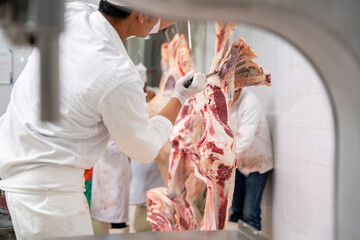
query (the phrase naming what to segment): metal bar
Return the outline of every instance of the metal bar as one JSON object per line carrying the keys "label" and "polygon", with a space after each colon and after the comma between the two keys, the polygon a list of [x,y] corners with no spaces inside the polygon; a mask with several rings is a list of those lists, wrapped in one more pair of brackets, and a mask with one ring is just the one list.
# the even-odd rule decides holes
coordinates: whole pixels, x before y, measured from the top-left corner
{"label": "metal bar", "polygon": [[165,35],[167,42],[170,42],[171,41],[169,37],[169,33],[170,27],[168,27],[165,31]]}
{"label": "metal bar", "polygon": [[189,18],[187,21],[188,34],[188,38],[189,48],[192,52],[192,45],[191,30],[191,26]]}

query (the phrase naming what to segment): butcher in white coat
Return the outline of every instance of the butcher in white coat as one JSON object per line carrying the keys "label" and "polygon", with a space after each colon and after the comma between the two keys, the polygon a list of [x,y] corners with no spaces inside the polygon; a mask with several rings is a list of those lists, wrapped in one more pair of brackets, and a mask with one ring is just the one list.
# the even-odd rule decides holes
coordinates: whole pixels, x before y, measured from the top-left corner
{"label": "butcher in white coat", "polygon": [[[43,122],[39,120],[40,110],[39,51],[35,49],[29,59],[28,63],[16,82],[11,95],[11,99],[6,112],[0,119],[0,189],[5,191],[7,203],[13,223],[17,239],[32,239],[93,234],[91,219],[84,192],[84,170],[92,167],[99,159],[111,137],[122,152],[133,159],[144,162],[152,161],[169,137],[178,112],[185,100],[201,90],[206,80],[205,75],[193,72],[178,80],[176,84],[174,94],[166,106],[154,118],[148,119],[143,84],[135,67],[124,48],[123,41],[131,36],[144,37],[158,24],[159,18],[151,17],[145,14],[117,6],[117,0],[109,2],[102,0],[99,4],[99,11],[97,6],[78,2],[65,4],[65,30],[59,39],[59,61],[60,115],[58,120],[53,122]],[[189,88],[183,87],[183,83],[191,78],[195,78]],[[162,21],[159,28],[169,25]]]}

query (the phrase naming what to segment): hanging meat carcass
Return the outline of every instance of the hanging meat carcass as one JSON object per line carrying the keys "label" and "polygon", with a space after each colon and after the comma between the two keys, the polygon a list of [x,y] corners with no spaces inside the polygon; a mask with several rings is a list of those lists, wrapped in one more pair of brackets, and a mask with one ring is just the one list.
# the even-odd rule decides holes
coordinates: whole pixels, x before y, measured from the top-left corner
{"label": "hanging meat carcass", "polygon": [[[187,189],[195,189],[186,187],[185,182],[191,172],[195,173],[198,177],[207,183],[207,195],[205,211],[201,228],[203,230],[224,229],[227,217],[227,211],[232,198],[233,180],[235,165],[234,138],[228,122],[228,116],[233,94],[234,88],[257,85],[271,85],[271,78],[269,73],[251,60],[257,56],[243,39],[238,39],[229,49],[231,33],[235,26],[234,24],[224,24],[216,23],[216,30],[217,36],[216,40],[215,55],[209,72],[219,70],[219,74],[209,79],[207,84],[202,92],[186,102],[177,120],[171,137],[172,145],[169,173],[169,188],[165,196],[167,203],[171,199],[174,204],[174,199],[181,199],[187,208],[185,212],[179,211],[172,205],[172,211],[175,216],[184,216],[183,221],[189,221],[184,226],[193,226],[194,220],[189,214],[195,211],[190,211],[191,205],[186,200]],[[198,144],[198,151],[196,151],[197,136],[200,136],[201,131],[193,131],[198,129],[200,119],[202,119],[204,130],[203,136]],[[153,195],[160,195],[156,192],[148,191],[149,204]],[[152,221],[153,231],[158,230],[156,222]],[[151,215],[151,207],[148,214]]]}
{"label": "hanging meat carcass", "polygon": [[[162,76],[158,94],[149,102],[148,111],[149,117],[155,116],[166,104],[170,99],[174,91],[176,80],[182,77],[191,70],[196,70],[192,58],[191,52],[184,34],[175,34],[171,42],[162,44],[161,51],[161,58]],[[160,172],[165,186],[167,186],[168,178],[169,157],[171,146],[170,142],[167,142],[160,151],[155,160]]]}
{"label": "hanging meat carcass", "polygon": [[[163,206],[171,207],[175,217],[169,219],[168,223],[172,223],[172,229],[183,230],[195,229],[200,225],[201,217],[202,217],[198,209],[192,202],[199,193],[196,191],[189,191],[169,199],[166,188],[158,188],[148,191],[147,195],[149,208],[148,220],[152,223],[154,231],[160,231],[169,230],[169,227],[160,228],[155,224],[154,226],[154,219],[158,219],[160,216],[164,216],[156,209],[163,209]],[[167,85],[171,85],[167,81],[171,82],[175,72],[179,76],[184,76],[189,70],[195,70],[191,53],[184,35],[182,33],[180,36],[180,45],[179,43],[175,56],[173,49],[178,38],[176,34],[173,40],[167,45],[163,45],[162,53],[169,52],[169,70],[165,79],[160,88],[165,90]],[[161,150],[156,160],[160,170],[167,167],[165,173],[167,177],[171,175],[168,174],[169,166],[169,158],[171,146],[168,142]],[[206,185],[203,182],[193,175],[193,167],[190,167],[186,179],[183,180],[185,186],[195,184],[201,189]],[[201,136],[201,133],[196,133],[192,136],[198,138],[193,144],[195,153],[196,149],[196,145]],[[160,94],[161,98],[166,98],[166,94]],[[202,120],[198,117],[200,125]],[[196,128],[201,131],[202,127]],[[169,201],[174,204],[169,205]],[[176,71],[171,71],[171,69],[178,70]],[[158,203],[162,206],[157,206]],[[182,216],[178,218],[175,216]],[[173,221],[173,219],[177,220],[179,221]],[[160,200],[164,200],[164,203]],[[180,169],[176,167],[175,169]]]}
{"label": "hanging meat carcass", "polygon": [[271,85],[271,78],[270,74],[256,63],[252,61],[256,56],[252,50],[243,39],[239,39],[228,49],[232,29],[234,29],[234,24],[216,24],[216,30],[217,36],[215,54],[210,71],[219,70],[218,75],[209,78],[207,84],[202,92],[196,96],[197,106],[201,114],[204,127],[204,133],[198,145],[198,151],[201,157],[200,164],[202,170],[206,177],[207,189],[206,203],[203,220],[201,226],[202,230],[224,229],[227,221],[227,215],[233,195],[234,181],[234,177],[236,165],[234,136],[229,124],[229,110],[232,103],[233,94],[235,89],[247,86],[262,85]]}

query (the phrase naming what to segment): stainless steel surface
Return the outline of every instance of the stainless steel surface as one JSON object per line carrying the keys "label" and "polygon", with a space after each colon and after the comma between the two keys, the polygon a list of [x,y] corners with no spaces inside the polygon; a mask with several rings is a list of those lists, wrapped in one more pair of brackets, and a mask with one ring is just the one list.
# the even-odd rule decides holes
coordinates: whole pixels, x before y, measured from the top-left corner
{"label": "stainless steel surface", "polygon": [[129,234],[105,235],[87,236],[80,237],[62,238],[56,238],[54,239],[63,240],[69,239],[80,240],[140,240],[199,240],[217,240],[221,239],[232,240],[254,240],[246,235],[237,230],[229,230],[227,231],[194,231],[172,232],[160,232],[156,233],[150,232],[139,233]]}
{"label": "stainless steel surface", "polygon": [[64,238],[50,238],[56,240],[65,240],[69,239],[78,240],[139,240],[269,240],[268,238],[261,234],[261,232],[255,230],[250,226],[239,220],[237,230],[227,230],[205,231],[201,231],[197,230],[193,231],[180,231],[166,232],[147,232],[137,233],[105,235],[87,236],[74,237]]}
{"label": "stainless steel surface", "polygon": [[160,232],[156,233],[150,232],[139,233],[125,234],[105,235],[87,236],[64,238],[53,238],[53,240],[65,240],[69,239],[78,240],[268,240],[261,235],[256,235],[250,236],[250,235],[239,230],[225,230],[219,231],[193,231],[171,232]]}
{"label": "stainless steel surface", "polygon": [[58,90],[58,80],[59,76],[58,69],[59,62],[58,57],[58,39],[59,35],[63,29],[63,18],[64,0],[2,0],[0,3],[0,24],[9,40],[15,44],[23,45],[28,44],[35,46],[40,50],[41,54],[40,66],[41,100],[41,108],[40,119],[46,121],[52,121],[58,119]]}

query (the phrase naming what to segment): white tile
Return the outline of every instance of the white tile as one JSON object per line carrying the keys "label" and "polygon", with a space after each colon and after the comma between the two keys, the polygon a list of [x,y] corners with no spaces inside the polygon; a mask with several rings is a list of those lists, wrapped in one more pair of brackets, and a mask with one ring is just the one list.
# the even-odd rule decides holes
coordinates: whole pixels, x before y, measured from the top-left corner
{"label": "white tile", "polygon": [[277,212],[274,214],[273,215],[273,229],[274,227],[273,235],[273,239],[280,240],[289,240],[289,229],[288,224],[289,221],[285,214],[284,214]]}
{"label": "white tile", "polygon": [[316,129],[306,128],[299,128],[298,130],[297,139],[297,143],[298,147],[296,152],[294,153],[296,157],[297,158],[303,161],[315,161],[314,150],[314,145],[315,147],[318,141],[317,138],[317,131]]}
{"label": "white tile", "polygon": [[334,191],[335,187],[334,176],[334,169],[317,165],[317,167],[315,164],[314,168],[316,169],[316,173],[317,177],[316,180],[317,190],[315,198],[322,202],[327,204],[331,206],[334,206]]}
{"label": "white tile", "polygon": [[317,222],[320,221],[319,216],[319,210],[317,206],[318,202],[312,198],[309,197],[303,194],[304,193],[297,192],[296,196],[298,200],[298,204],[296,210],[296,214],[295,218],[298,223],[302,226],[310,231],[314,232],[318,231],[316,229]]}
{"label": "white tile", "polygon": [[273,170],[274,175],[274,179],[276,183],[288,184],[287,183],[287,179],[288,171],[287,166],[288,162],[285,156],[275,153],[274,156],[274,172]]}
{"label": "white tile", "polygon": [[322,128],[330,129],[334,129],[333,109],[332,109],[328,95],[325,93],[323,93],[319,95],[319,127]]}
{"label": "white tile", "polygon": [[312,240],[319,239],[314,233],[310,232],[306,229],[305,229],[300,225],[296,222],[289,220],[287,224],[288,230],[288,234],[287,239],[296,240]]}
{"label": "white tile", "polygon": [[277,183],[279,182],[274,181],[273,192],[273,200],[274,208],[273,206],[274,212],[274,214],[282,214],[286,213],[287,207],[287,186]]}
{"label": "white tile", "polygon": [[281,127],[279,126],[275,128],[273,132],[273,146],[274,152],[281,154],[287,154],[288,152],[287,144],[288,144],[290,134],[289,129],[290,128],[285,127]]}
{"label": "white tile", "polygon": [[308,80],[305,76],[306,67],[305,63],[301,63],[294,66],[289,69],[290,71],[291,80],[290,93],[291,96],[297,96],[307,94],[308,92],[309,78]]}
{"label": "white tile", "polygon": [[299,176],[299,174],[297,168],[297,160],[293,158],[289,157],[286,158],[287,162],[287,172],[286,170],[287,180],[286,185],[287,185],[293,189],[294,191],[296,188],[297,183]]}
{"label": "white tile", "polygon": [[290,124],[290,117],[289,113],[290,105],[290,98],[276,98],[278,99],[274,99],[275,103],[275,113],[277,117],[276,122],[277,125],[285,126],[289,126]]}
{"label": "white tile", "polygon": [[295,182],[295,189],[302,194],[308,195],[310,196],[312,192],[316,189],[314,182],[316,181],[316,176],[313,175],[311,170],[310,169],[311,167],[309,163],[301,160],[297,160],[296,163],[297,176]]}
{"label": "white tile", "polygon": [[282,69],[278,69],[277,71],[271,73],[272,75],[272,84],[271,88],[275,87],[275,92],[277,97],[286,97],[290,96],[290,89],[292,78],[291,80],[290,73],[290,69],[286,68]]}
{"label": "white tile", "polygon": [[299,148],[301,147],[298,140],[298,136],[299,130],[298,128],[288,127],[287,130],[288,136],[287,143],[286,141],[283,145],[284,150],[285,148],[285,153],[289,156],[296,158],[297,157],[296,154],[297,153]]}
{"label": "white tile", "polygon": [[306,78],[309,79],[309,93],[312,93],[325,92],[325,90],[324,86],[320,77],[313,66],[309,63],[307,61],[306,66],[307,64]]}
{"label": "white tile", "polygon": [[290,62],[291,66],[293,66],[307,61],[305,59],[304,57],[301,52],[300,52],[295,48],[292,46],[291,46],[289,51],[290,57]]}
{"label": "white tile", "polygon": [[334,220],[335,222],[334,215],[334,208],[326,205],[319,205],[319,209],[320,217],[319,215],[320,223],[318,229],[318,235],[322,238],[320,239],[329,240],[334,240],[335,238],[334,231],[335,227]]}
{"label": "white tile", "polygon": [[297,97],[291,98],[290,117],[292,126],[301,127],[311,127],[316,128],[320,126],[320,119],[319,104],[321,99],[321,95],[317,94],[308,95]]}
{"label": "white tile", "polygon": [[335,130],[321,129],[317,131],[319,132],[318,139],[318,148],[319,154],[317,160],[318,163],[329,167],[332,168],[334,167],[335,157]]}

